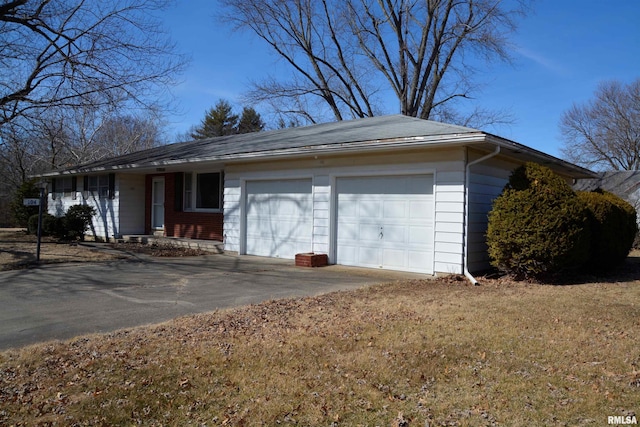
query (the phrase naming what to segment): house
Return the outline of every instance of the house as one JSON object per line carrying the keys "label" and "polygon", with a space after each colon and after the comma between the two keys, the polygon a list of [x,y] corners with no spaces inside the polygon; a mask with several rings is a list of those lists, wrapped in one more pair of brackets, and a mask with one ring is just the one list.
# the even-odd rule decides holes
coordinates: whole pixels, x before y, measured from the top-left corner
{"label": "house", "polygon": [[[601,189],[615,194],[628,202],[636,208],[636,212],[640,210],[640,171],[609,171],[598,173],[595,178],[587,179],[581,179],[573,186],[574,190],[581,191],[593,191],[597,189]],[[640,212],[637,217],[640,221]]]}
{"label": "house", "polygon": [[297,252],[327,253],[330,263],[433,274],[440,272],[461,274],[488,268],[485,238],[488,212],[495,197],[499,195],[513,169],[528,161],[545,164],[569,181],[596,177],[593,172],[517,143],[474,129],[398,115],[393,115],[255,133],[235,135],[167,145],[47,174],[53,181],[48,205],[50,214],[60,214],[71,204],[85,203],[95,207],[98,213],[93,224],[93,233],[106,239],[129,234],[155,234],[185,238],[221,240],[226,251],[271,257],[293,258]]}

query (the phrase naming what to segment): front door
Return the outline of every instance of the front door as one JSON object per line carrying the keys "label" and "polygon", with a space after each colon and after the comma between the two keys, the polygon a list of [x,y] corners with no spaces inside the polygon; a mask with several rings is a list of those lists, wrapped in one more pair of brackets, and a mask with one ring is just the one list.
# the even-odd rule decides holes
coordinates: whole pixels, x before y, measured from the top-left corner
{"label": "front door", "polygon": [[164,177],[154,177],[152,181],[152,197],[151,220],[151,225],[154,230],[163,229],[164,227],[164,214],[165,192],[165,184]]}

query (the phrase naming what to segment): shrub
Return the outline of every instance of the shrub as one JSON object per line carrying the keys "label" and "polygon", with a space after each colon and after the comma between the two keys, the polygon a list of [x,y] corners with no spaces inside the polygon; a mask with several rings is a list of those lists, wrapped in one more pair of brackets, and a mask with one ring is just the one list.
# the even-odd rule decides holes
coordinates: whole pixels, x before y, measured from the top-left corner
{"label": "shrub", "polygon": [[92,217],[95,213],[95,208],[85,205],[74,205],[69,208],[65,214],[63,222],[64,226],[64,236],[59,236],[71,239],[77,239],[84,240],[85,233],[88,229],[91,223]]}
{"label": "shrub", "polygon": [[592,233],[591,249],[588,266],[591,271],[604,271],[609,270],[624,261],[632,246],[637,233],[636,212],[633,206],[617,196],[602,190],[598,190],[591,192],[578,192],[578,195],[588,208]]}
{"label": "shrub", "polygon": [[[84,205],[73,205],[67,211],[63,217],[56,217],[47,213],[43,213],[42,224],[42,235],[49,236],[53,236],[63,239],[77,239],[84,240],[84,234],[91,223],[92,217],[95,213],[95,208]],[[38,214],[31,216],[28,221],[28,232],[32,234],[37,234]]]}
{"label": "shrub", "polygon": [[587,208],[563,179],[544,166],[528,162],[514,171],[501,195],[495,200],[489,218],[487,233],[488,251],[494,266],[517,277],[527,277],[540,279],[580,267],[589,258],[590,240]]}
{"label": "shrub", "polygon": [[28,218],[27,227],[27,231],[28,233],[33,235],[37,234],[38,218],[38,214],[33,214]]}
{"label": "shrub", "polygon": [[[42,236],[59,236],[63,227],[63,223],[62,219],[54,216],[47,213],[43,213],[42,220]],[[37,234],[38,220],[38,213],[29,217],[28,222],[28,233],[36,235]]]}

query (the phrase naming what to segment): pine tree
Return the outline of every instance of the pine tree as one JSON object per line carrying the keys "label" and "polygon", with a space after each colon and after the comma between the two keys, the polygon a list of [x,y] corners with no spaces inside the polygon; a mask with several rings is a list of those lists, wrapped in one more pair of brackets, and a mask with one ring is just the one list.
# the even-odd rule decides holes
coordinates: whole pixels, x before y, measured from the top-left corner
{"label": "pine tree", "polygon": [[225,100],[219,100],[216,105],[207,111],[205,117],[199,126],[197,126],[191,131],[190,136],[195,139],[202,139],[221,136],[262,131],[265,125],[259,113],[252,107],[244,107],[241,116],[234,114],[231,104]]}
{"label": "pine tree", "polygon": [[225,100],[220,100],[215,106],[207,111],[205,117],[201,122],[200,126],[196,127],[190,136],[195,139],[203,139],[213,137],[229,135],[237,133],[238,115],[233,114],[231,104]]}
{"label": "pine tree", "polygon": [[237,129],[237,133],[241,134],[245,133],[258,132],[264,129],[265,125],[259,113],[257,113],[255,109],[251,107],[244,107],[238,125]]}

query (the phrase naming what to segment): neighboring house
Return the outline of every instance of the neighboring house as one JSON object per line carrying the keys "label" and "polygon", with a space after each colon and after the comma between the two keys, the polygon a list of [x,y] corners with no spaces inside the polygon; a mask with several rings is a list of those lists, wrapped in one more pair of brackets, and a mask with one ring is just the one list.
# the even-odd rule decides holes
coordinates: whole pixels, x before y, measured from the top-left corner
{"label": "neighboring house", "polygon": [[545,164],[569,181],[597,176],[590,171],[514,142],[478,130],[398,115],[393,115],[248,134],[235,135],[168,145],[46,174],[54,183],[49,201],[49,212],[62,213],[70,204],[83,203],[96,207],[98,214],[93,223],[94,235],[108,239],[128,234],[160,234],[166,236],[224,241],[225,250],[239,253],[293,259],[296,253],[311,252],[328,254],[330,263],[434,274],[438,272],[460,274],[485,269],[488,265],[485,238],[487,215],[493,200],[501,192],[512,170],[527,161]]}
{"label": "neighboring house", "polygon": [[600,188],[600,189],[614,193],[631,204],[635,208],[638,213],[638,220],[640,225],[640,171],[610,171],[598,173],[596,178],[590,179],[581,179],[573,186],[574,190],[583,191],[592,191]]}

